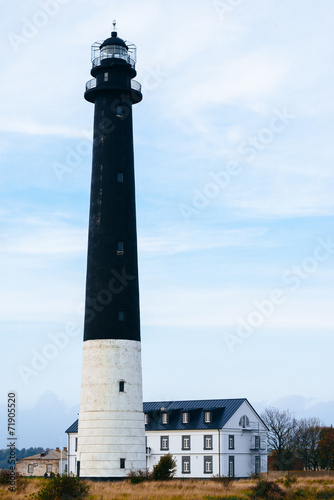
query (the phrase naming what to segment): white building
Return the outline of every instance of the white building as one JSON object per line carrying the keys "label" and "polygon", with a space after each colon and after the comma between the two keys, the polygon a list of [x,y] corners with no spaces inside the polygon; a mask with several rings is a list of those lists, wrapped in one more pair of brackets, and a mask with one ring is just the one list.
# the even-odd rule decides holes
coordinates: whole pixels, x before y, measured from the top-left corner
{"label": "white building", "polygon": [[[267,472],[267,428],[247,399],[228,399],[224,400],[204,400],[165,402],[152,402],[144,403],[145,425],[147,452],[147,468],[152,469],[164,454],[171,453],[176,460],[177,466],[176,477],[208,478],[217,475],[239,478],[246,477],[253,473]],[[70,472],[76,473],[77,420],[67,431],[68,435],[68,468]]]}

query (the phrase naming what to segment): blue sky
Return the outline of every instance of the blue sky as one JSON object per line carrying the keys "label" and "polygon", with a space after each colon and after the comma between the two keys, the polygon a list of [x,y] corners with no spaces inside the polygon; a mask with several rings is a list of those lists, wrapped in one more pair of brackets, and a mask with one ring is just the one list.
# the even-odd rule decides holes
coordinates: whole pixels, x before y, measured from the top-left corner
{"label": "blue sky", "polygon": [[0,211],[2,376],[1,424],[4,429],[6,391],[17,390],[20,446],[57,446],[61,432],[77,417],[80,394],[83,316],[90,181],[93,107],[82,98],[85,82],[90,79],[90,45],[108,36],[115,18],[120,36],[138,45],[137,80],[143,84],[144,101],[134,107],[134,125],[143,356],[144,400],[247,397],[258,411],[271,403],[302,416],[318,416],[327,424],[333,423],[333,282],[334,274],[333,187],[333,5],[329,0],[291,1],[240,0],[148,1],[25,0],[14,0],[2,9],[2,97],[0,105],[1,202]]}

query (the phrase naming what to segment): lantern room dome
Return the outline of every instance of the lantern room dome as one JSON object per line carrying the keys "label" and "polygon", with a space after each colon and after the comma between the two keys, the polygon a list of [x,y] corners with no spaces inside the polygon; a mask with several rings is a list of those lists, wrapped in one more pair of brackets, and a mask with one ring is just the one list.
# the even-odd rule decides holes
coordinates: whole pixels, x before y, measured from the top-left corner
{"label": "lantern room dome", "polygon": [[127,45],[126,44],[122,39],[117,36],[117,32],[115,31],[113,31],[110,38],[108,38],[101,44],[100,49],[105,48],[103,47],[114,45],[123,47],[127,49],[128,49]]}

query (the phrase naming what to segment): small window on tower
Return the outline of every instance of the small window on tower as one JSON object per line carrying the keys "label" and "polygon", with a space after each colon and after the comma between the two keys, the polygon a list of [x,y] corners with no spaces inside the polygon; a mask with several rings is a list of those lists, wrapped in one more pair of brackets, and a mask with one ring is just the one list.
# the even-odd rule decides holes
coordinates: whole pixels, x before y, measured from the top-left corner
{"label": "small window on tower", "polygon": [[104,73],[104,82],[107,82],[108,80],[108,73],[106,73],[108,72]]}
{"label": "small window on tower", "polygon": [[120,467],[121,469],[125,469],[125,458],[120,458]]}
{"label": "small window on tower", "polygon": [[118,314],[118,320],[120,321],[124,321],[125,317],[125,315],[124,311],[119,311]]}
{"label": "small window on tower", "polygon": [[118,241],[117,248],[117,255],[123,255],[124,253],[124,242],[120,241]]}
{"label": "small window on tower", "polygon": [[123,117],[123,111],[122,106],[117,106],[116,109],[116,116],[119,117]]}
{"label": "small window on tower", "polygon": [[119,392],[124,392],[125,387],[125,383],[122,379],[122,381],[119,381]]}
{"label": "small window on tower", "polygon": [[122,182],[124,181],[124,177],[123,172],[118,172],[117,175],[117,180],[118,182]]}

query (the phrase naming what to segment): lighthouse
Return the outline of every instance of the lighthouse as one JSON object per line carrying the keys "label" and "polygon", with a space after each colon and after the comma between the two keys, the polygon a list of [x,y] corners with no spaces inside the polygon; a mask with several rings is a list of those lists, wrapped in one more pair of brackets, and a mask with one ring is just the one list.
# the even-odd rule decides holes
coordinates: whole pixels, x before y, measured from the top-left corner
{"label": "lighthouse", "polygon": [[115,22],[111,37],[92,45],[92,79],[86,84],[85,99],[94,105],[94,126],[86,289],[81,396],[78,435],[78,455],[77,470],[80,477],[95,479],[122,479],[131,470],[146,469],[146,453],[143,409],[137,246],[133,138],[132,106],[142,100],[141,85],[133,79],[136,75],[136,46],[118,37]]}

